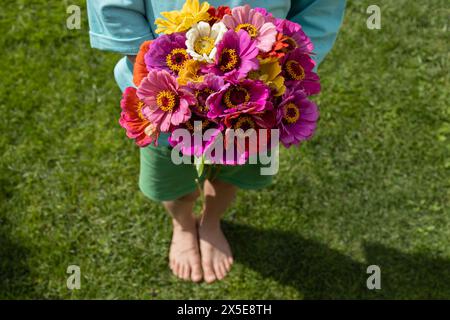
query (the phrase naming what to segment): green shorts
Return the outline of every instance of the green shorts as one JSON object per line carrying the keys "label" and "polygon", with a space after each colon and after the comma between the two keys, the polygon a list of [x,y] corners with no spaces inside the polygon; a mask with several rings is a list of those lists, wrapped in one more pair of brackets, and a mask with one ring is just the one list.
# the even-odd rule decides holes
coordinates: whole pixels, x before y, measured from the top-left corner
{"label": "green shorts", "polygon": [[[139,186],[144,195],[153,200],[158,201],[168,201],[176,199],[193,192],[198,188],[196,180],[198,175],[194,164],[183,164],[177,165],[172,162],[171,157],[171,153],[172,149],[166,146],[160,146],[156,147],[152,145],[140,149],[140,162],[141,166],[140,171]],[[246,164],[233,166],[229,165],[211,166],[205,166],[204,172],[208,177],[232,184],[243,189],[259,189],[267,186],[271,184],[273,177],[272,175],[261,175],[261,164]]]}

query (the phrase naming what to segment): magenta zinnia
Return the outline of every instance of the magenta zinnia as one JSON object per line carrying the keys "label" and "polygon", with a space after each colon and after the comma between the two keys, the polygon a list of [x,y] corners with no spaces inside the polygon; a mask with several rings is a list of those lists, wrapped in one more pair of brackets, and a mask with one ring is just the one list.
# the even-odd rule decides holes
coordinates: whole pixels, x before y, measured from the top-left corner
{"label": "magenta zinnia", "polygon": [[177,126],[182,123],[187,121],[191,116],[190,106],[196,103],[195,97],[186,88],[180,87],[175,78],[164,70],[151,70],[147,77],[143,79],[136,95],[146,104],[142,111],[145,117],[155,125],[159,129],[163,132],[168,132],[173,126]]}
{"label": "magenta zinnia", "polygon": [[284,57],[282,62],[283,70],[283,74],[286,80],[285,83],[287,87],[297,86],[299,84],[304,91],[309,95],[318,94],[321,89],[319,76],[313,71],[315,64],[314,60],[308,55],[302,52],[301,48],[296,48],[291,52]]}
{"label": "magenta zinnia", "polygon": [[221,42],[217,46],[217,51],[214,64],[210,65],[205,71],[209,71],[217,75],[223,76],[227,79],[236,80],[245,78],[250,71],[259,68],[259,63],[257,57],[259,52],[254,41],[252,41],[248,33],[242,30],[237,33],[232,30],[228,30],[224,35]]}
{"label": "magenta zinnia", "polygon": [[[217,135],[221,133],[222,127],[220,123],[210,119],[205,118],[197,114],[193,113],[191,118],[184,123],[176,127],[172,132],[172,134],[169,138],[169,142],[172,147],[178,146],[179,150],[185,155],[194,155],[200,157],[203,153],[214,141]],[[181,136],[175,136],[174,134],[177,129],[185,129],[190,135],[189,137]],[[198,134],[198,139],[195,138],[194,134]],[[208,139],[204,139],[206,135],[208,135]]]}
{"label": "magenta zinnia", "polygon": [[173,33],[173,34],[161,36],[154,40],[149,50],[145,55],[145,62],[148,70],[156,69],[159,70],[166,70],[175,75],[177,75],[183,67],[185,62],[190,58],[186,50],[186,37],[184,33]]}
{"label": "magenta zinnia", "polygon": [[[222,130],[222,126],[219,121],[208,119],[207,114],[209,109],[206,103],[207,99],[214,93],[220,91],[224,84],[223,78],[210,74],[205,76],[204,81],[200,83],[191,82],[188,84],[188,88],[195,97],[196,103],[191,106],[192,114],[191,118],[177,127],[177,129],[186,129],[191,135],[187,140],[183,137],[176,137],[172,134],[169,138],[169,142],[173,147],[178,146],[184,155],[190,155],[201,156],[206,148],[208,148],[213,142],[215,138]],[[194,137],[194,131],[203,133],[208,132],[210,138],[206,139],[204,136],[198,142]],[[201,128],[195,126],[201,123]]]}
{"label": "magenta zinnia", "polygon": [[241,82],[235,83],[227,83],[220,91],[213,94],[208,98],[207,103],[208,109],[209,107],[208,117],[213,118],[222,117],[228,114],[245,111],[253,111],[260,112],[266,109],[270,103],[268,100],[270,93],[270,88],[261,81],[243,80]]}
{"label": "magenta zinnia", "polygon": [[287,46],[283,51],[287,53],[299,48],[301,52],[309,54],[313,51],[314,47],[310,39],[304,32],[300,25],[291,21],[282,19],[277,19],[276,22],[277,31],[283,35],[283,41]]}
{"label": "magenta zinnia", "polygon": [[196,99],[196,104],[192,107],[192,111],[197,114],[206,117],[209,111],[209,107],[207,104],[207,99],[213,94],[219,91],[224,87],[225,83],[222,77],[211,74],[205,76],[204,81],[196,83],[192,82],[188,84],[188,87],[194,95]]}
{"label": "magenta zinnia", "polygon": [[319,114],[316,104],[308,99],[306,95],[300,87],[294,87],[287,90],[287,92],[283,95],[281,104],[279,105],[277,117],[278,121],[278,127],[280,130],[280,139],[284,146],[288,147],[299,144],[300,142],[311,138],[315,131]]}
{"label": "magenta zinnia", "polygon": [[[276,125],[276,112],[270,103],[264,111],[259,111],[253,110],[237,111],[232,114],[228,114],[224,119],[225,132],[224,139],[224,154],[222,159],[213,159],[217,162],[227,164],[245,164],[249,157],[256,154],[261,151],[266,149],[270,142],[270,129]],[[267,129],[267,134],[265,139],[260,139],[261,129]]]}

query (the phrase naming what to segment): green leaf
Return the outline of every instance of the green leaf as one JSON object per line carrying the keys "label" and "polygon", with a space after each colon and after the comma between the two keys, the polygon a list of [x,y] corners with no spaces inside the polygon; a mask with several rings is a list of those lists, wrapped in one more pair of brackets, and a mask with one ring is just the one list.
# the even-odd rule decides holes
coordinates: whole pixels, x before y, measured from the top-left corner
{"label": "green leaf", "polygon": [[205,164],[205,157],[203,155],[200,157],[194,157],[195,161],[196,171],[197,169],[197,174],[199,178],[202,176],[204,170]]}

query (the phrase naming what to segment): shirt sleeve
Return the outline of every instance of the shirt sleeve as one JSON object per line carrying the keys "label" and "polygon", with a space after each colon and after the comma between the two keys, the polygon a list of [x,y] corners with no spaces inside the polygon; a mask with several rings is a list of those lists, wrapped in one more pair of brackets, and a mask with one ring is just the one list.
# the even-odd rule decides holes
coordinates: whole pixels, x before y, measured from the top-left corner
{"label": "shirt sleeve", "polygon": [[338,31],[342,23],[346,2],[345,0],[305,0],[305,1],[291,0],[291,8],[288,14],[288,19],[300,24],[305,32],[311,39],[315,48],[315,54],[314,58],[319,66],[325,57],[332,48],[337,36]]}
{"label": "shirt sleeve", "polygon": [[147,20],[144,0],[87,0],[88,17],[89,21],[91,46],[98,49],[116,52],[128,55],[134,55],[138,53],[140,46],[144,41],[154,39],[154,35],[151,29],[150,22]]}

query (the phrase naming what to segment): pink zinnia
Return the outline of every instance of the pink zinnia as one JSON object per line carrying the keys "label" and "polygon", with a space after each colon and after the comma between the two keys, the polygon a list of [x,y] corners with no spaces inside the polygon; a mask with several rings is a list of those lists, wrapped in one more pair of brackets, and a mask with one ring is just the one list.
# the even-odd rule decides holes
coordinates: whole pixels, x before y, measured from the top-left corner
{"label": "pink zinnia", "polygon": [[189,106],[196,104],[196,98],[186,88],[180,87],[175,78],[164,70],[151,70],[147,77],[143,79],[136,95],[146,104],[142,111],[145,117],[163,132],[168,132],[173,126],[177,126],[182,123],[187,121],[191,116],[191,112]]}
{"label": "pink zinnia", "polygon": [[272,17],[263,15],[261,12],[255,9],[251,9],[249,5],[233,8],[231,15],[225,15],[222,21],[228,28],[237,32],[241,30],[245,30],[250,35],[252,39],[256,41],[256,45],[258,49],[264,52],[270,51],[276,40],[277,31],[275,25],[270,21],[274,21]]}
{"label": "pink zinnia", "polygon": [[224,35],[221,41],[217,46],[217,51],[214,64],[208,66],[203,69],[204,72],[210,72],[219,76],[223,76],[228,80],[237,80],[245,78],[251,70],[256,70],[259,66],[259,62],[257,58],[259,51],[256,46],[256,44],[245,31],[241,30],[237,33],[232,30],[228,30]]}

